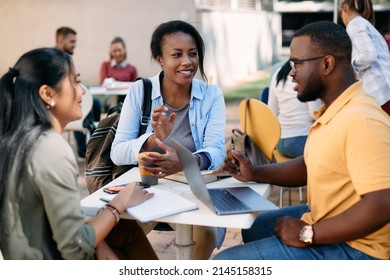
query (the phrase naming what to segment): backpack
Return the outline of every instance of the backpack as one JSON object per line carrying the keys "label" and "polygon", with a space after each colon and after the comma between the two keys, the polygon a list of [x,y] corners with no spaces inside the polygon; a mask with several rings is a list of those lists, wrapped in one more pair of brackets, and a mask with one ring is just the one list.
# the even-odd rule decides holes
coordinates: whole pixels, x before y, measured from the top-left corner
{"label": "backpack", "polygon": [[[119,103],[107,111],[107,117],[100,121],[98,125],[88,141],[85,155],[86,163],[85,176],[88,189],[90,193],[94,192],[137,165],[130,165],[116,166],[112,161],[110,157],[111,146],[114,139],[119,121],[122,105],[122,103]],[[138,137],[145,133],[150,118],[151,108],[151,97],[152,85],[150,79],[140,77],[136,80],[142,79],[144,88],[144,98],[142,108],[143,115],[142,113],[141,125]]]}

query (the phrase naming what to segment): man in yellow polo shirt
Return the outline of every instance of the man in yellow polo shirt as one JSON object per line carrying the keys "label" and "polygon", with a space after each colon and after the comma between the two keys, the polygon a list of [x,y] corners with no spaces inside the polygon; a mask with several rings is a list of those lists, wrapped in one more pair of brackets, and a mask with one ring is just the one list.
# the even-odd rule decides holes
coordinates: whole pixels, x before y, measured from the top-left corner
{"label": "man in yellow polo shirt", "polygon": [[258,181],[288,187],[308,186],[308,204],[288,207],[260,214],[251,228],[242,232],[244,244],[222,251],[215,259],[337,259],[353,260],[390,259],[390,118],[380,107],[372,97],[363,90],[361,81],[356,80],[351,64],[351,42],[344,28],[329,21],[322,21],[307,25],[296,32],[290,46],[290,62],[292,69],[290,74],[296,84],[297,98],[304,103],[320,98],[324,104],[316,113],[317,119],[311,128],[305,148],[304,156],[281,164],[274,164],[253,167],[245,155],[236,151],[228,153],[224,166],[214,172],[228,172],[240,181]]}

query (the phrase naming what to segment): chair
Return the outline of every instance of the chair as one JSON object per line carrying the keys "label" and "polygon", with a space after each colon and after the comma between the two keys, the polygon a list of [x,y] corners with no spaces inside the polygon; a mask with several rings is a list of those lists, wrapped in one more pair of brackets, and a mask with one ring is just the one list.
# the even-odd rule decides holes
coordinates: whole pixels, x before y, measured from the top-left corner
{"label": "chair", "polygon": [[[281,129],[279,121],[277,117],[267,105],[256,99],[248,98],[241,101],[239,107],[239,116],[241,129],[248,135],[251,137],[256,144],[270,160],[274,157],[277,162],[283,162],[289,160],[290,158],[285,157],[277,151],[276,147],[281,135]],[[279,207],[283,207],[283,199],[284,187],[280,187],[280,196]],[[300,201],[303,201],[303,187],[299,188]],[[290,187],[288,191],[291,191]]]}
{"label": "chair", "polygon": [[68,142],[70,142],[70,133],[76,131],[77,131],[81,132],[87,136],[86,139],[88,140],[90,136],[90,131],[89,129],[84,127],[83,124],[84,121],[87,116],[92,109],[93,103],[93,97],[90,91],[83,85],[81,86],[85,89],[85,93],[82,98],[82,118],[78,120],[74,121],[71,122],[66,125],[64,129],[64,132],[68,132]]}
{"label": "chair", "polygon": [[256,144],[263,152],[270,161],[273,157],[273,153],[280,138],[281,132],[279,122],[275,114],[271,111],[267,105],[256,99],[249,98],[244,100],[240,102],[239,109],[239,117],[241,129],[245,133],[251,137]]}

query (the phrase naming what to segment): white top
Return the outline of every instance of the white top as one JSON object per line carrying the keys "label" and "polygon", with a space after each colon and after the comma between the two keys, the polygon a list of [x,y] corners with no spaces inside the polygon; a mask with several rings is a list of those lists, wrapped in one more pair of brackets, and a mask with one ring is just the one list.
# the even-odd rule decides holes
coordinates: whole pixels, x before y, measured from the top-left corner
{"label": "white top", "polygon": [[276,87],[276,76],[279,71],[278,69],[271,78],[269,93],[268,105],[273,112],[277,115],[281,126],[281,139],[282,139],[300,136],[307,136],[310,128],[314,121],[313,111],[317,110],[321,106],[321,101],[320,99],[310,102],[300,102],[297,97],[297,92],[293,90],[294,84],[290,76],[287,77],[285,84],[284,85],[282,79]]}

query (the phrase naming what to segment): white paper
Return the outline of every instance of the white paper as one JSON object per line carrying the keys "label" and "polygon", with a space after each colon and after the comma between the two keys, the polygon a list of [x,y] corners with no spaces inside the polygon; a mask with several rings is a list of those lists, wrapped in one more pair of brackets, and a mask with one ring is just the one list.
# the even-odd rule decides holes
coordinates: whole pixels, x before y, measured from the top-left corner
{"label": "white paper", "polygon": [[[163,217],[175,214],[186,211],[194,210],[198,208],[195,203],[177,194],[175,194],[169,191],[162,190],[157,188],[152,187],[147,189],[149,192],[154,193],[154,196],[146,201],[138,205],[131,207],[126,210],[127,214],[141,222],[147,222]],[[115,195],[106,194],[100,198],[108,203]]]}

